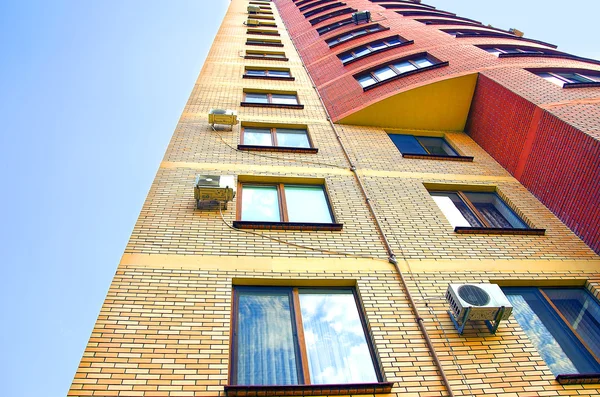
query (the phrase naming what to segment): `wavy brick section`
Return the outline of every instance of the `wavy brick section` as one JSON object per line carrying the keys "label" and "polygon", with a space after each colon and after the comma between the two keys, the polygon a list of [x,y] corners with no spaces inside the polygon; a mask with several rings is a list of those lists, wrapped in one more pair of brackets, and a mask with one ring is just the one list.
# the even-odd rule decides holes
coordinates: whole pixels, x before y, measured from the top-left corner
{"label": "wavy brick section", "polygon": [[585,133],[521,97],[484,75],[480,75],[467,125],[467,131],[474,140],[512,174],[584,241],[596,252],[600,254],[600,141]]}

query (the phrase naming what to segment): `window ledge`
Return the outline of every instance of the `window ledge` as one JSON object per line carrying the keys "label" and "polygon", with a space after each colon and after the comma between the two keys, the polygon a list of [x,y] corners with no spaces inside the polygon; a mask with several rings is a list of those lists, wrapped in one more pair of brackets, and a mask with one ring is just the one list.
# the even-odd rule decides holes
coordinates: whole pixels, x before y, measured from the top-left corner
{"label": "window ledge", "polygon": [[556,379],[558,383],[563,385],[568,384],[600,384],[600,373],[587,373],[585,374],[562,374],[557,376]]}
{"label": "window ledge", "polygon": [[234,221],[233,226],[240,229],[258,229],[281,230],[295,230],[318,231],[341,231],[344,225],[340,223],[313,223],[291,222],[281,222],[259,221]]}
{"label": "window ledge", "polygon": [[241,144],[236,147],[240,150],[249,151],[258,151],[279,152],[283,152],[306,153],[317,153],[319,148],[290,147],[280,146],[271,146],[249,145],[245,145]]}
{"label": "window ledge", "polygon": [[282,47],[285,45],[281,43],[258,43],[246,42],[246,45],[251,46],[257,46],[276,47]]}
{"label": "window ledge", "polygon": [[274,80],[291,81],[295,81],[295,77],[271,76],[256,76],[248,75],[244,74],[242,77],[246,79],[255,79]]}
{"label": "window ledge", "polygon": [[244,102],[240,102],[240,106],[245,107],[260,107],[277,108],[298,109],[304,109],[304,105],[298,104],[286,104],[266,103]]}
{"label": "window ledge", "polygon": [[577,88],[596,87],[600,87],[600,82],[589,82],[585,83],[565,83],[563,84],[563,88]]}
{"label": "window ledge", "polygon": [[385,84],[398,79],[415,74],[442,67],[448,66],[450,62],[446,61],[442,62],[422,68],[412,70],[395,76],[388,79],[384,80],[363,88],[363,91],[367,91]]}
{"label": "window ledge", "polygon": [[492,234],[515,235],[545,235],[545,229],[527,228],[528,229],[510,228],[496,228],[474,227],[462,227],[458,226],[453,230],[457,233],[462,234]]}
{"label": "window ledge", "polygon": [[231,397],[254,397],[281,396],[285,395],[296,396],[311,396],[334,395],[349,395],[390,393],[393,386],[393,382],[380,382],[378,383],[340,384],[312,385],[264,386],[252,386],[226,385],[224,388],[226,396]]}
{"label": "window ledge", "polygon": [[257,56],[247,56],[249,55],[245,56],[244,55],[244,59],[266,60],[283,61],[287,61],[290,59],[286,58],[273,57]]}
{"label": "window ledge", "polygon": [[451,161],[468,162],[472,162],[474,158],[473,156],[458,156],[444,155],[428,154],[406,153],[402,153],[403,158],[416,159],[421,159],[442,160]]}

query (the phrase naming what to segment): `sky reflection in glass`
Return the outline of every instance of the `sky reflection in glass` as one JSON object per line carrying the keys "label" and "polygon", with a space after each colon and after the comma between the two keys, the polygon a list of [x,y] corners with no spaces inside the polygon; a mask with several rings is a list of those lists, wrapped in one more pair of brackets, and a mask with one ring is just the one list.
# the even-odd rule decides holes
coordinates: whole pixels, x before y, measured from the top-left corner
{"label": "sky reflection in glass", "polygon": [[311,384],[334,384],[376,382],[378,381],[355,302],[353,292],[340,290],[323,292],[313,291],[301,291],[299,296],[310,372]]}
{"label": "sky reflection in glass", "polygon": [[333,221],[324,190],[322,186],[301,186],[285,185],[285,193],[287,205],[289,222],[327,223],[331,223]]}
{"label": "sky reflection in glass", "polygon": [[277,188],[276,186],[256,186],[244,185],[242,195],[242,221],[270,221],[277,222],[281,221],[279,210],[279,204]]}

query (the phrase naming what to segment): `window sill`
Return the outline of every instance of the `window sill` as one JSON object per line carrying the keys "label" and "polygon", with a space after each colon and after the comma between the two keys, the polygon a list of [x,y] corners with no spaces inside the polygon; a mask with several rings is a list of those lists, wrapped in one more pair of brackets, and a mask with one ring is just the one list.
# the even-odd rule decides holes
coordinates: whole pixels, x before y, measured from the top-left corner
{"label": "window sill", "polygon": [[446,155],[426,154],[406,153],[402,153],[403,158],[414,159],[418,159],[441,160],[449,161],[468,162],[472,162],[474,158],[473,156],[454,156]]}
{"label": "window sill", "polygon": [[286,58],[273,57],[257,56],[244,56],[244,59],[266,60],[283,61],[287,61],[290,59]]}
{"label": "window sill", "polygon": [[246,42],[246,45],[251,46],[257,46],[274,47],[283,47],[284,45],[280,43],[258,43]]}
{"label": "window sill", "polygon": [[600,82],[590,82],[586,83],[565,83],[563,84],[563,88],[579,88],[596,87],[600,87]]}
{"label": "window sill", "polygon": [[[414,40],[408,40],[410,41],[403,42],[399,44],[391,46],[370,52],[369,54],[356,58],[351,59],[345,62],[342,62],[344,66],[361,60],[369,57],[370,56],[377,54],[396,48],[406,46],[412,44],[414,44]],[[381,39],[384,40],[386,39]]]}
{"label": "window sill", "polygon": [[295,81],[295,77],[285,77],[265,76],[256,76],[248,75],[244,74],[242,77],[246,79],[254,79],[273,80],[291,81]]}
{"label": "window sill", "polygon": [[279,152],[283,152],[304,153],[317,153],[319,148],[309,148],[295,147],[273,146],[247,145],[241,144],[237,146],[238,150],[251,151],[258,151]]}
{"label": "window sill", "polygon": [[393,382],[380,382],[378,383],[346,384],[310,385],[268,386],[250,386],[230,385],[224,386],[225,395],[229,397],[253,397],[282,396],[286,395],[295,396],[311,396],[334,395],[349,395],[390,393],[393,385]]}
{"label": "window sill", "polygon": [[588,373],[586,374],[567,374],[557,375],[556,379],[558,383],[563,385],[570,384],[600,384],[600,373]]}
{"label": "window sill", "polygon": [[245,107],[261,107],[276,108],[297,109],[304,109],[304,105],[298,104],[286,104],[264,103],[244,102],[240,102],[240,106]]}
{"label": "window sill", "polygon": [[461,234],[484,234],[519,235],[545,235],[545,229],[534,229],[530,228],[526,229],[510,228],[496,228],[474,227],[462,227],[458,226],[454,228],[454,232]]}
{"label": "window sill", "polygon": [[428,71],[434,69],[450,65],[448,61],[444,61],[446,62],[442,62],[422,68],[409,71],[395,76],[366,87],[363,87],[363,91],[365,92],[398,79],[415,74]]}
{"label": "window sill", "polygon": [[290,222],[279,222],[257,221],[234,221],[233,226],[240,229],[257,229],[280,230],[292,230],[315,231],[341,231],[344,225],[340,223],[312,223]]}

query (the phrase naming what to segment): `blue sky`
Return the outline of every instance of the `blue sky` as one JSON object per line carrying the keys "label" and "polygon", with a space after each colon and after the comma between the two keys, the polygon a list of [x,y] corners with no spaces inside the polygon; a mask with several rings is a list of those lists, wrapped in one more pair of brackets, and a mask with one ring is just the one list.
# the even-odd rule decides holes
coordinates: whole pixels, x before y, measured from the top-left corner
{"label": "blue sky", "polygon": [[[226,9],[229,0],[178,0],[174,1],[130,0],[77,1],[73,0],[5,0],[0,3],[0,121],[0,155],[5,164],[2,170],[0,204],[3,209],[0,236],[4,284],[0,294],[3,310],[0,331],[0,382],[3,396],[65,396],[118,263],[172,133]],[[537,0],[492,2],[430,0],[429,4],[502,28],[517,27],[528,36],[558,44],[561,50],[599,59],[597,17],[600,5],[597,0],[579,1],[576,7],[550,7],[550,2]]]}

